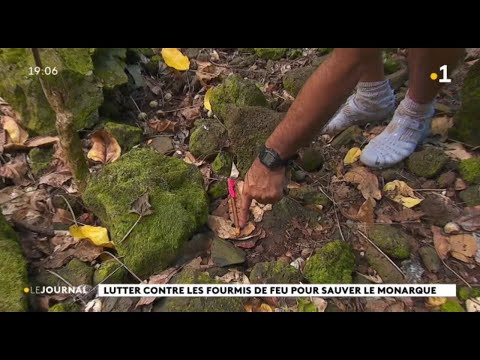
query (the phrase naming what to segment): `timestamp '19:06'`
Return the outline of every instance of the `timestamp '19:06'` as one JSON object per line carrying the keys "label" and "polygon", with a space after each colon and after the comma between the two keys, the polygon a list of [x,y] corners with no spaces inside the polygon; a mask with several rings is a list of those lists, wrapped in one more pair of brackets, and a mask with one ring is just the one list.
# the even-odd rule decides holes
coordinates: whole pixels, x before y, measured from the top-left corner
{"label": "timestamp '19:06'", "polygon": [[56,67],[44,67],[43,69],[37,66],[38,67],[29,67],[29,74],[30,76],[37,75],[57,75],[58,73],[58,71]]}

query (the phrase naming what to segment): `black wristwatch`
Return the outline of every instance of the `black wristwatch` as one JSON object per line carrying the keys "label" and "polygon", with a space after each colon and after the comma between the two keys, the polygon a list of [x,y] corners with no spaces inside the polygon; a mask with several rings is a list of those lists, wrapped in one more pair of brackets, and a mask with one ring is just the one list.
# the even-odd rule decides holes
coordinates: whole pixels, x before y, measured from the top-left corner
{"label": "black wristwatch", "polygon": [[286,166],[289,164],[289,160],[282,159],[278,153],[274,150],[263,146],[258,156],[260,162],[268,168],[272,170],[277,169],[281,167]]}

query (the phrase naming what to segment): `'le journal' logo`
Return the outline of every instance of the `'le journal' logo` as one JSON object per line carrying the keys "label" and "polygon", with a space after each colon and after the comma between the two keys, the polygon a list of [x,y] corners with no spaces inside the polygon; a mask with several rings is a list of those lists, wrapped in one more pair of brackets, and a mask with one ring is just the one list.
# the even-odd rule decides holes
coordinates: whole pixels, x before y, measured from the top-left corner
{"label": "'le journal' logo", "polygon": [[24,292],[27,293],[39,295],[56,295],[79,294],[87,294],[89,291],[88,286],[34,286],[32,287],[28,287],[24,288]]}

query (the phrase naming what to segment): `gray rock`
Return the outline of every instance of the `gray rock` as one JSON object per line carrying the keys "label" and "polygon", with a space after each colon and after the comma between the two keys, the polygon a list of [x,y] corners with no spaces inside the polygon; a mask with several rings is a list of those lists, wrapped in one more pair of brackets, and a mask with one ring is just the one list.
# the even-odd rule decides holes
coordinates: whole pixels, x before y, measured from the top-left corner
{"label": "gray rock", "polygon": [[240,264],[245,261],[245,252],[227,241],[219,238],[215,238],[212,244],[211,252],[212,259],[215,265],[222,266],[227,266],[231,265]]}

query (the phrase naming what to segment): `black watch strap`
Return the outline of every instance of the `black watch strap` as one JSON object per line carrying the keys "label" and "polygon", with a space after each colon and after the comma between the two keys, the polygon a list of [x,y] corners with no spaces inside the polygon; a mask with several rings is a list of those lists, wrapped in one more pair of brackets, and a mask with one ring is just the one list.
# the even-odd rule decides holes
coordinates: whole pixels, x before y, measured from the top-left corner
{"label": "black watch strap", "polygon": [[282,159],[280,155],[273,149],[268,148],[265,146],[263,146],[260,151],[259,156],[258,156],[261,163],[270,169],[276,169],[281,167],[286,166],[289,164],[289,159]]}

